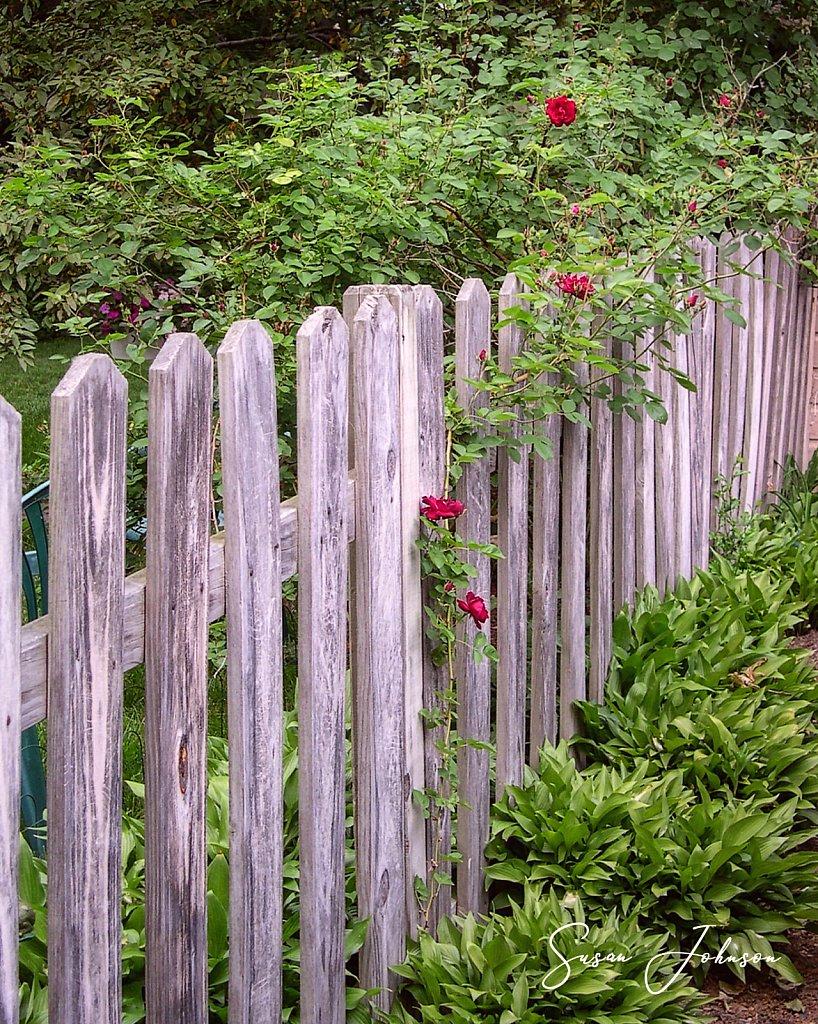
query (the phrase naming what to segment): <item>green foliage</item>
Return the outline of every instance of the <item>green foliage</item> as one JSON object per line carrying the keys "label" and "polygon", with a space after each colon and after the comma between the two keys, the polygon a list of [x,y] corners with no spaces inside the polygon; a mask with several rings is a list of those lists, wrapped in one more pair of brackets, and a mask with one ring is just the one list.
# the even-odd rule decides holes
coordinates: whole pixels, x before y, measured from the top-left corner
{"label": "green foliage", "polygon": [[[510,787],[495,808],[491,842],[487,848],[488,876],[495,879],[494,908],[520,896],[525,881],[549,885],[560,897],[573,893],[581,897],[587,919],[601,923],[612,910],[623,916],[634,915],[645,933],[670,935],[672,947],[689,953],[707,925],[699,949],[714,955],[729,938],[731,954],[749,958],[778,957],[770,967],[785,979],[800,981],[794,966],[772,945],[786,943],[786,930],[818,917],[817,853],[793,852],[806,835],[791,835],[798,799],[777,804],[768,796],[741,799],[711,797],[704,785],[688,789],[678,768],[655,776],[655,764],[643,758],[629,770],[596,765],[581,772],[565,744],[542,751],[538,775],[521,788]],[[743,967],[734,963],[729,966],[743,978]]]}
{"label": "green foliage", "polygon": [[[626,1024],[637,1021],[691,1024],[702,1019],[695,1011],[707,1000],[688,985],[684,977],[670,982],[676,967],[672,957],[666,959],[667,937],[647,936],[637,928],[634,915],[623,918],[614,912],[586,924],[582,901],[573,895],[560,902],[553,890],[544,896],[538,886],[525,885],[518,904],[511,903],[509,916],[492,915],[487,922],[479,922],[471,915],[456,923],[444,918],[436,940],[424,931],[410,946],[406,963],[395,970],[406,980],[388,1020],[394,1024],[407,1024],[415,1020],[436,1024],[451,1018],[466,1024],[535,1024],[546,1020],[554,1024],[573,1022]],[[650,988],[646,985],[646,968],[653,957],[659,958],[647,975]]]}

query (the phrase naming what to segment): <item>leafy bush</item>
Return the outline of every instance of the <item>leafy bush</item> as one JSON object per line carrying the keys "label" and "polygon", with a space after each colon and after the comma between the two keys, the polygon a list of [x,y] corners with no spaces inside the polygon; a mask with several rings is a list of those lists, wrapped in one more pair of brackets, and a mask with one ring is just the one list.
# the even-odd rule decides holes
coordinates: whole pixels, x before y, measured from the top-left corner
{"label": "leafy bush", "polygon": [[[544,897],[538,886],[524,886],[519,904],[511,903],[509,916],[494,915],[486,922],[479,922],[471,915],[456,923],[444,918],[436,940],[423,931],[416,943],[410,943],[406,964],[395,969],[406,980],[388,1020],[396,1024],[418,1020],[435,1024],[451,1018],[465,1024],[537,1024],[546,1020],[554,1024],[605,1022],[609,1024],[692,1024],[703,1019],[695,1012],[707,999],[686,984],[685,977],[668,984],[677,966],[672,957],[665,959],[667,936],[647,936],[637,928],[634,915],[622,918],[615,911],[586,925],[582,901],[573,895],[561,902],[553,890]],[[656,956],[655,970],[646,971],[648,963]]]}
{"label": "leafy bush", "polygon": [[[519,897],[526,881],[552,886],[558,895],[579,894],[589,920],[600,922],[610,912],[634,916],[644,932],[669,934],[677,949],[691,951],[700,935],[696,930],[709,925],[699,948],[715,954],[729,937],[732,954],[778,958],[771,968],[785,979],[801,980],[789,959],[772,947],[787,942],[786,931],[818,917],[818,852],[792,852],[805,839],[805,832],[793,834],[798,798],[777,805],[771,797],[736,799],[711,797],[704,785],[688,789],[678,768],[656,776],[654,763],[638,760],[630,770],[595,765],[581,772],[565,743],[541,752],[539,774],[521,788],[510,787],[495,808],[491,840],[486,850],[496,909]],[[729,965],[743,978],[741,967]]]}

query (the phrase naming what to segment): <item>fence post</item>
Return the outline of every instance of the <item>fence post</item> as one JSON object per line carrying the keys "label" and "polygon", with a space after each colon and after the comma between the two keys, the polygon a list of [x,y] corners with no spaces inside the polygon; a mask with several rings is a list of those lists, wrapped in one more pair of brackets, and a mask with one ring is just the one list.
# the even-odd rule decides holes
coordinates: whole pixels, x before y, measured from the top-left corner
{"label": "fence post", "polygon": [[145,646],[146,681],[145,736],[146,1003],[148,1024],[183,1021],[187,1024],[205,1024],[208,1018],[206,900],[207,684],[209,513],[211,485],[212,358],[194,334],[172,334],[149,369],[148,511]]}
{"label": "fence post", "polygon": [[562,415],[552,414],[546,418],[542,431],[552,446],[552,459],[546,460],[535,451],[533,455],[532,600],[531,706],[529,763],[536,771],[540,751],[546,741],[552,744],[556,743],[557,721],[556,700],[557,686],[558,586],[559,572],[561,488],[560,483],[562,427]]}
{"label": "fence post", "polygon": [[[468,742],[488,743],[490,739],[491,663],[485,658],[480,665],[474,663],[471,650],[476,628],[470,622],[458,625],[458,637],[462,641],[456,662],[458,714],[458,793],[457,848],[461,855],[457,875],[457,908],[459,913],[482,913],[487,906],[483,853],[489,834],[490,783],[488,750],[475,748]],[[465,379],[478,376],[481,368],[480,353],[490,353],[490,296],[482,281],[473,278],[465,280],[456,299],[455,350],[457,401],[462,409],[473,412],[486,405],[486,393],[477,391]],[[459,532],[467,541],[490,542],[490,479],[489,460],[484,458],[464,466],[456,487],[457,498],[466,506]],[[470,560],[478,572],[473,581],[473,592],[483,598],[488,609],[491,583],[489,558],[472,552]],[[490,637],[491,617],[483,625],[486,635]]]}
{"label": "fence post", "polygon": [[[498,544],[505,557],[497,565],[497,642],[496,799],[501,798],[505,785],[518,786],[522,784],[525,759],[528,603],[528,461],[530,446],[516,448],[519,461],[511,459],[508,449],[498,449]],[[498,363],[500,371],[512,376],[514,372],[513,359],[519,352],[523,341],[523,329],[513,324],[509,324],[498,330]],[[528,310],[530,304],[521,297],[526,289],[514,274],[508,274],[504,280],[498,297],[498,314],[501,319],[509,308],[519,305]],[[511,434],[517,438],[523,432],[518,421],[511,425]]]}
{"label": "fence post", "polygon": [[52,395],[51,516],[48,684],[48,863],[49,1018],[53,1020],[92,1024],[114,1024],[121,1019],[121,841],[124,551],[127,383],[109,357],[100,354],[77,357]]}
{"label": "fence post", "polygon": [[21,696],[20,656],[21,632],[21,417],[0,395],[0,664],[3,668],[0,684],[0,777],[3,781],[0,791],[0,1020],[13,1024],[19,1020],[18,931],[18,865],[20,806]]}
{"label": "fence post", "polygon": [[[431,287],[418,285],[414,289],[417,340],[418,392],[419,483],[421,495],[442,496],[445,484],[445,454],[446,442],[443,365],[443,321],[441,301]],[[442,884],[435,896],[435,874],[451,879],[451,863],[445,859],[451,852],[451,811],[432,798],[426,840],[427,888],[433,896],[425,924],[435,936],[440,919],[452,911],[452,887]],[[425,785],[446,800],[450,795],[449,783],[441,777],[442,752],[437,746],[446,740],[443,725],[424,729]],[[423,707],[445,711],[445,701],[442,695],[449,687],[448,670],[443,666],[434,666],[431,657],[431,643],[423,633]],[[425,607],[430,604],[430,585],[425,581],[421,582],[421,604]]]}
{"label": "fence post", "polygon": [[742,311],[748,323],[747,338],[747,396],[745,418],[744,467],[748,472],[742,481],[742,511],[752,510],[758,497],[759,452],[762,441],[762,422],[763,394],[766,383],[764,376],[764,289],[761,274],[763,267],[763,257],[760,249],[753,255],[747,250],[749,262],[755,276],[747,278],[747,309]]}
{"label": "fence post", "polygon": [[298,469],[299,773],[301,1015],[302,1024],[343,1024],[345,1017],[345,835],[346,731],[345,722],[346,678],[346,600],[348,576],[348,466],[347,449],[349,353],[348,330],[338,311],[330,307],[319,307],[305,322],[297,334]]}
{"label": "fence post", "polygon": [[420,553],[416,543],[420,533],[420,508],[423,491],[420,484],[419,417],[424,398],[419,390],[419,367],[418,304],[422,286],[394,285],[361,285],[347,289],[344,298],[344,316],[349,326],[362,301],[369,296],[386,295],[397,317],[399,336],[400,435],[402,574],[404,650],[404,715],[406,886],[406,904],[409,933],[415,937],[420,916],[413,880],[427,877],[427,822],[421,805],[414,797],[414,790],[422,791],[426,784],[424,756],[424,725],[421,713],[424,706],[423,663],[424,616],[421,595]]}
{"label": "fence post", "polygon": [[[693,566],[707,568],[710,556],[710,511],[712,484],[711,473],[711,458],[713,431],[713,339],[715,324],[715,310],[713,301],[707,301],[703,309],[694,316],[688,348],[688,371],[698,390],[690,394],[691,438],[691,470],[693,485],[691,504],[692,516],[691,539],[691,554]],[[695,239],[692,248],[700,263],[703,282],[709,283],[715,275],[716,252],[712,243],[705,239]]]}
{"label": "fence post", "polygon": [[[656,521],[655,488],[655,421],[643,411],[641,423],[636,423],[634,467],[636,492],[635,527],[636,534],[635,549],[635,586],[640,589],[649,584],[656,585]],[[638,361],[647,367],[643,372],[646,390],[657,394],[655,346],[655,329],[651,327],[645,333],[642,349]],[[651,283],[654,279],[654,271],[650,267],[645,274],[645,283]]]}
{"label": "fence post", "polygon": [[[588,429],[583,423],[566,421],[563,426],[561,572],[561,632],[559,734],[561,739],[571,739],[579,730],[579,719],[573,702],[586,699],[585,629],[586,535],[588,448]],[[574,371],[580,385],[588,383],[588,363],[576,363]]]}
{"label": "fence post", "polygon": [[362,987],[382,989],[374,1002],[384,1010],[390,1005],[396,979],[389,967],[403,960],[407,926],[404,833],[404,656],[399,411],[400,405],[398,321],[386,296],[370,296],[363,301],[353,320],[352,371],[356,481],[355,606],[355,673],[353,677],[353,741],[356,808],[355,823],[359,917],[369,919],[369,929],[360,957]]}
{"label": "fence post", "polygon": [[[616,470],[614,462],[614,426],[612,413],[605,398],[592,399],[591,415],[592,429],[590,437],[589,554],[589,619],[590,631],[589,644],[590,666],[588,685],[588,698],[598,703],[603,702],[605,682],[611,654],[611,629],[614,606],[614,518],[616,511],[614,484]],[[611,356],[612,340],[607,331],[601,342],[605,348],[597,354]],[[621,462],[618,474],[621,480]],[[599,377],[605,376],[600,370]]]}
{"label": "fence post", "polygon": [[[728,452],[731,467],[738,455],[742,456],[742,471],[748,468],[745,459],[745,433],[748,375],[748,329],[732,325],[732,359],[730,389],[730,410]],[[738,312],[749,323],[749,301],[750,295],[749,278],[742,271],[749,261],[749,251],[743,241],[735,240],[733,248],[735,249],[730,258],[735,276],[727,284],[726,291],[738,300]],[[732,492],[734,497],[742,499],[746,491],[746,476],[741,476],[738,481],[734,481]]]}
{"label": "fence post", "polygon": [[229,890],[230,949],[229,1003],[231,1018],[250,1024],[279,1021],[282,1009],[282,903],[283,839],[282,754],[283,734],[280,509],[275,378],[272,343],[264,327],[256,320],[234,322],[217,350],[225,527],[225,567],[228,687],[230,855]]}

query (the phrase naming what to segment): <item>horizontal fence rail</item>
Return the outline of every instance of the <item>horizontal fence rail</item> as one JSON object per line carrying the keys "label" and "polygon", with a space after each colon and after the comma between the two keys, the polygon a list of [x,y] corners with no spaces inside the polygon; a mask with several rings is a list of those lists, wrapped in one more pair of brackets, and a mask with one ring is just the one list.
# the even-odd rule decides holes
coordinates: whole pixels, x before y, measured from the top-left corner
{"label": "horizontal fence rail", "polygon": [[[740,328],[711,302],[695,317],[691,334],[673,337],[671,359],[698,387],[683,391],[646,351],[646,386],[665,399],[667,423],[616,416],[602,403],[590,410],[592,428],[552,416],[542,425],[555,457],[524,449],[518,463],[501,450],[494,496],[487,460],[466,465],[455,492],[466,508],[457,529],[468,541],[498,542],[506,557],[497,567],[475,551],[472,590],[497,603],[483,629],[498,645],[497,669],[462,655],[455,668],[458,740],[473,740],[457,749],[458,814],[431,798],[427,817],[413,792],[448,794],[441,773],[441,726],[426,727],[421,713],[442,708],[449,672],[435,665],[423,618],[430,587],[419,577],[420,500],[443,492],[446,479],[442,305],[427,286],[360,286],[347,290],[341,312],[322,306],[303,324],[297,339],[298,498],[279,501],[274,348],[262,325],[250,319],[233,324],[217,354],[225,507],[225,532],[209,535],[213,361],[194,334],[173,335],[150,368],[147,569],[124,578],[125,386],[112,361],[100,355],[78,357],[55,393],[51,510],[51,613],[20,628],[20,428],[18,415],[0,398],[0,835],[0,1018],[15,1019],[16,892],[20,731],[48,717],[49,755],[67,770],[49,772],[49,997],[55,1019],[116,1021],[119,1008],[122,673],[146,663],[146,904],[148,1022],[207,1020],[207,893],[205,852],[207,624],[227,615],[230,770],[230,1007],[242,1022],[282,1019],[282,581],[298,572],[302,1021],[341,1024],[345,1016],[344,861],[347,710],[352,721],[354,827],[359,915],[371,922],[360,958],[360,984],[388,1008],[407,937],[451,912],[482,911],[487,906],[483,861],[491,800],[519,782],[545,742],[576,733],[576,699],[601,700],[612,650],[612,619],[647,582],[663,590],[707,563],[716,516],[713,483],[743,460],[733,491],[743,510],[756,505],[781,483],[780,465],[791,450],[802,460],[809,449],[816,302],[786,258],[724,235],[717,245],[699,239],[692,248],[707,278],[720,274],[748,324]],[[454,309],[454,351],[459,405],[477,408],[485,396],[470,384],[493,345],[492,320],[529,299],[521,281],[509,274],[494,309],[483,281],[466,280]],[[496,336],[499,366],[508,373],[525,337],[508,324]],[[416,878],[437,897],[421,909],[415,895]],[[498,752],[493,792],[486,745],[494,738]],[[617,357],[633,356],[609,338],[604,349]],[[458,635],[470,642],[477,633],[469,620]]]}

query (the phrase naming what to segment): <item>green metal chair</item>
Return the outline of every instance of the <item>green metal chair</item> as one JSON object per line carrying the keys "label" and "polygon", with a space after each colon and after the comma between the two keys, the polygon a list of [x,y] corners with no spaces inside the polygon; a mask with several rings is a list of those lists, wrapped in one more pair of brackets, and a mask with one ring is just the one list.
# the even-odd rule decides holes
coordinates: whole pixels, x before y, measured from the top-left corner
{"label": "green metal chair", "polygon": [[[23,552],[22,579],[28,619],[30,621],[46,614],[48,609],[48,546],[43,504],[48,499],[49,485],[48,481],[23,496],[22,508],[29,526],[34,546],[33,550]],[[44,816],[46,804],[46,780],[36,726],[32,726],[22,732],[21,782],[21,812],[24,836],[37,857],[45,857]]]}

